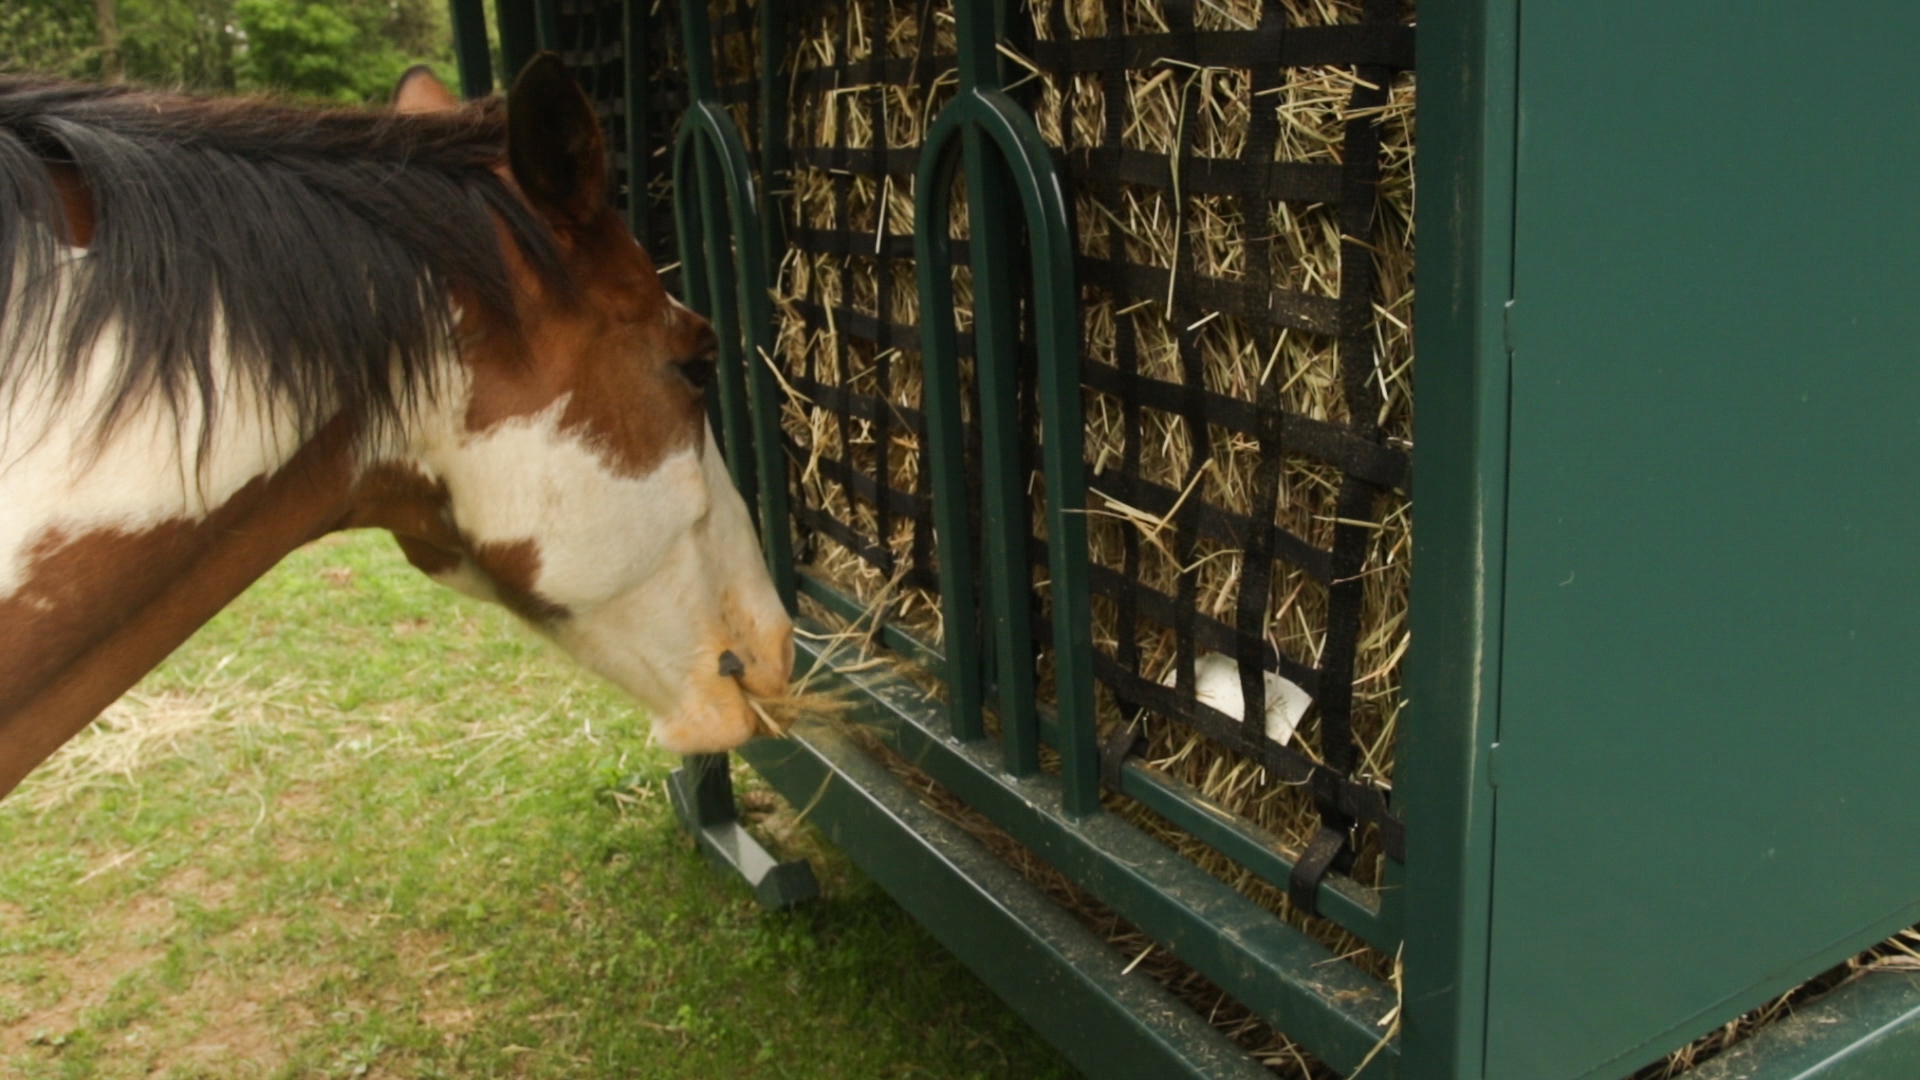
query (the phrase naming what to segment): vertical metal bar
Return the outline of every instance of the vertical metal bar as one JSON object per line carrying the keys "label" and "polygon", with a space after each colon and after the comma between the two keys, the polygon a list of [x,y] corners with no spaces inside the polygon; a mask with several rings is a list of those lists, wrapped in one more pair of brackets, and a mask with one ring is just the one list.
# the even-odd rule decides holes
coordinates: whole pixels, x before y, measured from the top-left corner
{"label": "vertical metal bar", "polygon": [[1084,427],[1079,369],[1078,293],[1074,272],[1075,240],[1068,228],[1064,197],[1040,139],[1028,120],[1026,155],[1017,169],[1005,144],[1000,146],[1025,198],[1034,258],[1034,314],[1042,431],[1042,463],[1047,485],[1046,519],[1055,660],[1055,703],[1059,732],[1056,748],[1061,757],[1064,810],[1074,815],[1099,811],[1100,761],[1092,669],[1092,642],[1084,454]]}
{"label": "vertical metal bar", "polygon": [[[982,151],[993,154],[1019,194],[1032,252],[1035,344],[1039,371],[1042,465],[1047,484],[1046,518],[1055,659],[1056,750],[1061,754],[1065,809],[1074,814],[1099,810],[1099,763],[1091,662],[1092,640],[1085,509],[1086,500],[1078,340],[1077,288],[1073,271],[1074,241],[1067,219],[1064,194],[1045,145],[1031,119],[1002,93],[995,91],[977,97]],[[1024,557],[1018,566],[1022,587],[1027,587]]]}
{"label": "vertical metal bar", "polygon": [[767,227],[765,249],[769,254],[782,250],[778,241],[783,233],[782,215],[774,210],[774,192],[785,189],[784,180],[789,169],[787,120],[788,116],[787,84],[784,69],[789,12],[787,0],[760,0],[757,16],[760,39],[760,126],[759,151],[762,191],[767,193],[763,221]]}
{"label": "vertical metal bar", "polygon": [[[957,0],[962,90],[955,104],[969,118],[968,167],[970,200],[982,196],[989,233],[1003,237],[1007,189],[991,185],[1011,183],[1025,218],[1033,262],[1035,344],[1040,374],[1043,468],[1047,485],[1047,526],[1056,670],[1055,701],[1065,809],[1077,815],[1099,810],[1099,762],[1091,670],[1091,619],[1086,562],[1085,501],[1074,238],[1068,225],[1064,191],[1033,120],[999,89],[1002,81],[997,43],[1009,9],[1004,0]],[[992,570],[1005,597],[1030,597],[1031,585],[1025,549],[1028,514],[1023,484],[1017,498],[1020,546]],[[1004,658],[1011,648],[1026,648],[1017,663],[1014,691],[1027,698],[1019,679],[1031,679],[1031,650],[1026,609],[1022,606],[1017,637],[994,654]],[[976,342],[984,341],[979,261],[976,253]],[[1003,659],[1001,673],[1003,711],[1007,705],[1008,666]],[[991,170],[974,165],[990,152],[998,162]],[[983,409],[986,414],[986,357],[981,356]],[[975,174],[995,176],[976,195]],[[1025,764],[1009,745],[1009,763],[1017,770]],[[1005,378],[1014,380],[1013,354],[1008,351]],[[1017,463],[1018,430],[1008,445]],[[975,217],[974,244],[983,239]],[[1009,326],[1015,309],[1008,303]]]}
{"label": "vertical metal bar", "polygon": [[1030,517],[1026,479],[1021,469],[1017,339],[1020,315],[1011,280],[1013,214],[1009,212],[1006,169],[998,153],[988,154],[979,128],[970,124],[963,132],[969,220],[976,378],[978,383],[982,452],[981,492],[983,537],[988,565],[987,592],[996,677],[995,701],[1001,722],[1006,766],[1014,775],[1029,775],[1039,770],[1039,740],[1031,630],[1032,589],[1027,550]]}
{"label": "vertical metal bar", "polygon": [[712,309],[711,281],[707,265],[706,249],[698,243],[701,208],[697,201],[685,196],[697,189],[697,176],[692,158],[676,153],[673,165],[674,202],[676,237],[681,257],[681,277],[685,303],[695,311],[706,312]]}
{"label": "vertical metal bar", "polygon": [[1091,648],[1073,238],[1067,222],[1064,191],[1033,121],[999,90],[996,29],[1004,5],[993,0],[957,0],[960,91],[935,121],[924,148],[916,189],[916,231],[929,431],[942,571],[943,607],[956,735],[978,737],[980,683],[970,542],[967,538],[955,334],[953,328],[946,199],[960,157],[967,168],[974,275],[976,348],[983,436],[983,515],[988,564],[985,569],[1009,768],[1018,773],[1037,768],[1037,745],[1030,747],[1032,656],[1028,611],[1031,586],[1025,547],[1029,515],[1019,464],[1016,371],[1012,339],[1016,310],[1005,275],[1009,182],[1025,215],[1035,268],[1034,317],[1041,372],[1043,454],[1048,490],[1047,522],[1056,655],[1058,725],[1066,809],[1078,815],[1099,809],[1098,755],[1091,678]]}
{"label": "vertical metal bar", "polygon": [[1409,619],[1414,645],[1407,659],[1406,698],[1394,796],[1406,819],[1403,1074],[1415,1080],[1481,1076],[1485,1072],[1496,792],[1490,766],[1491,746],[1498,735],[1506,524],[1507,420],[1510,362],[1504,339],[1504,304],[1512,294],[1513,181],[1517,125],[1519,0],[1490,0],[1485,4],[1431,5],[1420,25],[1420,203],[1417,213],[1422,300],[1417,334],[1420,522],[1413,541],[1420,585],[1412,593]]}
{"label": "vertical metal bar", "polygon": [[956,330],[953,320],[949,191],[963,156],[959,131],[936,123],[924,146],[916,177],[914,246],[917,266],[925,406],[928,430],[927,458],[936,531],[951,730],[955,737],[969,740],[983,738],[981,654],[978,625],[977,586],[969,521]]}
{"label": "vertical metal bar", "polygon": [[684,48],[683,61],[687,77],[690,102],[711,101],[718,99],[712,56],[712,40],[706,0],[683,0],[679,7],[681,17]]}
{"label": "vertical metal bar", "polygon": [[997,10],[1000,5],[989,0],[956,0],[954,7],[958,53],[957,68],[959,93],[963,96],[977,86],[998,86],[998,53],[996,47],[999,20]]}
{"label": "vertical metal bar", "polygon": [[[650,243],[654,235],[652,228],[651,171],[654,165],[649,150],[651,138],[650,113],[647,102],[649,63],[647,52],[647,5],[635,2],[622,3],[622,50],[625,80],[624,94],[628,185],[626,219],[630,231],[644,247]],[[659,254],[649,249],[649,255],[657,258]]]}
{"label": "vertical metal bar", "polygon": [[539,20],[535,7],[535,0],[497,0],[497,19],[502,48],[503,79],[508,86],[540,47]]}
{"label": "vertical metal bar", "polygon": [[762,539],[775,586],[790,611],[796,604],[797,572],[794,565],[787,464],[783,448],[780,390],[771,368],[776,338],[770,292],[778,272],[772,254],[784,250],[783,216],[775,205],[773,192],[785,189],[788,171],[786,83],[782,77],[788,21],[787,0],[761,0],[758,14],[760,41],[760,190],[765,196],[759,211],[760,247],[754,258],[742,258],[740,265],[742,295],[750,326],[760,335],[747,359],[761,487]]}
{"label": "vertical metal bar", "polygon": [[695,193],[699,207],[699,243],[703,244],[708,277],[706,314],[713,324],[720,347],[715,389],[719,398],[723,427],[723,447],[736,486],[747,503],[750,513],[757,516],[758,499],[752,434],[747,404],[738,291],[734,264],[736,255],[725,225],[724,192],[720,189],[715,149],[704,137],[693,144]]}
{"label": "vertical metal bar", "polygon": [[449,10],[462,96],[468,99],[484,97],[493,91],[493,79],[483,0],[450,0]]}
{"label": "vertical metal bar", "polygon": [[[675,184],[676,220],[689,306],[709,314],[721,342],[718,390],[727,457],[737,485],[761,523],[763,548],[776,590],[791,609],[798,580],[793,564],[785,462],[781,449],[778,388],[769,367],[774,339],[770,294],[769,228],[755,195],[747,157],[736,127],[717,100],[710,22],[703,0],[691,0],[680,6],[690,101],[676,145]],[[763,15],[763,50],[780,46],[766,44],[767,17]]]}
{"label": "vertical metal bar", "polygon": [[536,40],[540,49],[547,50],[559,50],[563,48],[558,25],[557,0],[533,0]]}

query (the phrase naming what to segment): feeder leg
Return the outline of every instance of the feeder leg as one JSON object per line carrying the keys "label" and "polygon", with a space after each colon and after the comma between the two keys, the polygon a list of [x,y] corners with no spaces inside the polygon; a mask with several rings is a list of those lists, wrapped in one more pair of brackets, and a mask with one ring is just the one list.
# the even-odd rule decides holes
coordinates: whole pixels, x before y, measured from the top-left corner
{"label": "feeder leg", "polygon": [[745,879],[761,906],[776,910],[794,907],[818,896],[818,885],[809,863],[803,859],[779,863],[740,825],[731,783],[727,754],[686,755],[682,767],[671,774],[668,785],[676,815],[710,861],[723,869],[731,869]]}

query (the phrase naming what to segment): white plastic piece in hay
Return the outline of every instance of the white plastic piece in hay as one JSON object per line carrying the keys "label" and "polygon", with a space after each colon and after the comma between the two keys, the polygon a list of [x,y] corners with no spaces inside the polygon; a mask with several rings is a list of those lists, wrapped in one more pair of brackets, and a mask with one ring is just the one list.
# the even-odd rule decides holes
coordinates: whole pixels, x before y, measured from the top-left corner
{"label": "white plastic piece in hay", "polygon": [[[1195,657],[1196,696],[1199,701],[1229,716],[1244,722],[1246,711],[1238,664],[1231,658],[1220,653],[1204,652]],[[1266,701],[1265,730],[1267,737],[1282,746],[1288,743],[1312,701],[1311,695],[1298,685],[1272,672],[1264,672]],[[1165,686],[1175,686],[1177,672],[1176,668],[1169,670],[1160,681]]]}

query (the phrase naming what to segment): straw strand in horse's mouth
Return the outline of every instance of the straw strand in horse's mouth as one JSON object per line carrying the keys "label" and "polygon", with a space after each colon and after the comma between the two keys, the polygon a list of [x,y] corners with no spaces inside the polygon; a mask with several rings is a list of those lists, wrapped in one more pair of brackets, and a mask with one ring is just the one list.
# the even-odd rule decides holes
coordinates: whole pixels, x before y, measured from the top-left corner
{"label": "straw strand in horse's mouth", "polygon": [[808,691],[804,683],[778,695],[766,696],[744,693],[745,701],[759,719],[762,733],[777,737],[785,737],[795,724],[806,718],[824,721],[837,720],[852,707],[853,701],[845,688],[835,691]]}
{"label": "straw strand in horse's mouth", "polygon": [[[839,716],[852,705],[845,691],[814,692],[808,690],[810,676],[800,680],[798,685],[777,695],[761,696],[748,691],[742,686],[743,697],[759,719],[761,733],[783,738],[798,720],[809,714],[822,719]],[[723,650],[718,656],[718,673],[721,677],[734,679],[738,684],[746,669],[742,660],[731,650]]]}

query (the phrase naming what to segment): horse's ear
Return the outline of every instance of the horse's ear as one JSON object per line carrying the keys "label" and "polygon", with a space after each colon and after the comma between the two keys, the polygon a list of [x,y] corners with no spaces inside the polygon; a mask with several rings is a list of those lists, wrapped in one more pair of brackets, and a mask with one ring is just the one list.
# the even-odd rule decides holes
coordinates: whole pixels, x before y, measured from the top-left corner
{"label": "horse's ear", "polygon": [[460,102],[426,65],[414,65],[402,75],[396,87],[394,97],[394,112],[405,113],[443,111],[457,108]]}
{"label": "horse's ear", "polygon": [[512,176],[533,206],[558,224],[587,224],[604,209],[608,185],[607,165],[603,138],[591,104],[555,52],[537,53],[516,79],[508,97],[508,149]]}

